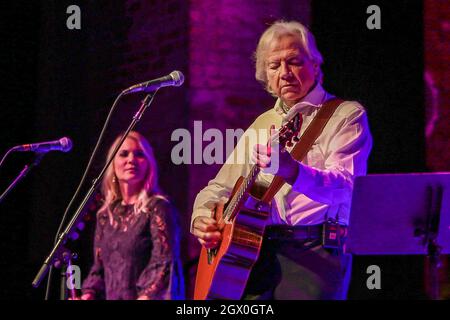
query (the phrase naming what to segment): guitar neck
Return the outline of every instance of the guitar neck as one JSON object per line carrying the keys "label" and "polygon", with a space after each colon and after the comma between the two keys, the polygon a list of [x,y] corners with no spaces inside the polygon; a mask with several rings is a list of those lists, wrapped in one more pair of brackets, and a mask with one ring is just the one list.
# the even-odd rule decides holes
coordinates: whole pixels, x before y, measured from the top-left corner
{"label": "guitar neck", "polygon": [[[250,189],[253,185],[261,169],[255,164],[251,168],[249,173],[239,186],[237,190],[233,195],[222,216],[219,222],[219,226],[228,220],[229,221],[233,219],[239,210],[241,206],[248,198]],[[285,148],[285,145],[292,146],[292,141],[290,140],[299,141],[296,137],[300,131],[302,120],[298,112],[294,117],[281,127],[277,135],[273,137],[272,132],[275,128],[275,126],[271,126],[271,137],[267,144],[271,144],[275,137],[278,139],[280,150]],[[268,189],[261,200],[263,202],[269,202],[284,183],[283,179],[277,176],[275,176]]]}
{"label": "guitar neck", "polygon": [[252,165],[250,172],[242,182],[237,191],[235,192],[222,216],[222,220],[230,220],[234,218],[240,207],[243,202],[245,202],[248,197],[250,189],[253,185],[256,179],[256,178],[260,171],[260,168],[256,165]]}

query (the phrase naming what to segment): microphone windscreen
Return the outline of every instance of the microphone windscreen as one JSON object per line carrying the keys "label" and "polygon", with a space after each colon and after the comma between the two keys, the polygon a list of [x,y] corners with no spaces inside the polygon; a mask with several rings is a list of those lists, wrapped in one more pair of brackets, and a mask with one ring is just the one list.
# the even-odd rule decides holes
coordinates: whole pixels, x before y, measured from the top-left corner
{"label": "microphone windscreen", "polygon": [[67,137],[64,137],[59,140],[61,144],[62,148],[62,150],[60,151],[67,152],[71,150],[73,145],[71,139]]}
{"label": "microphone windscreen", "polygon": [[176,70],[170,73],[171,76],[174,81],[174,86],[181,86],[184,82],[184,76],[182,72]]}

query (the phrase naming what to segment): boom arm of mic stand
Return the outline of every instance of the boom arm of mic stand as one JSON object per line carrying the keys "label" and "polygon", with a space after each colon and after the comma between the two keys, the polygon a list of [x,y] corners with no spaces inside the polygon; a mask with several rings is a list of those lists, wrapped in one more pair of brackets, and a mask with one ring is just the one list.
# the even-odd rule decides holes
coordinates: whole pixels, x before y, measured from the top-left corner
{"label": "boom arm of mic stand", "polygon": [[31,169],[39,164],[45,154],[41,153],[42,154],[39,154],[31,165],[26,165],[19,174],[4,192],[0,196],[0,202],[4,199],[9,192],[14,188],[16,184],[26,176]]}
{"label": "boom arm of mic stand", "polygon": [[94,179],[93,183],[88,192],[64,231],[59,235],[58,239],[51,252],[47,257],[34,279],[32,283],[33,287],[37,288],[48,272],[49,268],[58,261],[64,264],[64,260],[61,256],[64,251],[63,247],[73,230],[80,218],[83,209],[97,187],[104,175],[108,167],[114,158],[122,144],[131,130],[133,130],[147,108],[151,103],[157,91],[148,94],[143,101],[138,111],[133,118],[125,133],[118,144],[115,148],[111,156],[96,179]]}

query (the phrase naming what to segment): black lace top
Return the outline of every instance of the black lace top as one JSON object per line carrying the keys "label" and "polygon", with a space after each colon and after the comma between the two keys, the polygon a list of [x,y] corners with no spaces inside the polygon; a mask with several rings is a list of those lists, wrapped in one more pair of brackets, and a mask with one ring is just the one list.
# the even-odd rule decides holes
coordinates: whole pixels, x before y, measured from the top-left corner
{"label": "black lace top", "polygon": [[149,204],[147,213],[143,212],[135,215],[133,205],[122,205],[119,201],[111,205],[114,223],[110,223],[107,212],[98,215],[94,243],[94,263],[87,277],[83,283],[82,293],[93,293],[97,299],[118,300],[132,300],[144,295],[151,299],[184,299],[184,283],[179,251],[179,236],[180,232],[176,217],[176,211],[167,201],[154,197]]}

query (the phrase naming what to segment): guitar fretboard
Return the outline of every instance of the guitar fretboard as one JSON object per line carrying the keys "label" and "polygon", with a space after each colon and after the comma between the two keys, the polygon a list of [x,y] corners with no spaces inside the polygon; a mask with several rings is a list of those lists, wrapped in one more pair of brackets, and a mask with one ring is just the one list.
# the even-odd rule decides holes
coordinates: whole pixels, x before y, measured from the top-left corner
{"label": "guitar fretboard", "polygon": [[[222,220],[227,220],[229,221],[234,218],[234,217],[241,206],[247,199],[249,195],[249,190],[252,186],[256,178],[260,171],[260,169],[257,165],[253,165],[249,173],[243,181],[239,188],[230,201],[227,207],[222,216]],[[284,149],[287,143],[292,146],[291,139],[295,139],[297,143],[296,135],[299,133],[301,125],[301,118],[298,112],[295,116],[280,128],[279,132],[271,136],[272,141],[269,141],[269,143],[278,140],[280,149]],[[274,125],[271,129],[274,129]]]}
{"label": "guitar fretboard", "polygon": [[260,171],[260,169],[257,165],[253,165],[249,173],[243,181],[238,190],[230,201],[223,215],[223,219],[227,219],[228,220],[232,218],[243,202],[245,202],[248,196],[249,192],[248,192],[251,187],[256,179],[256,178]]}

